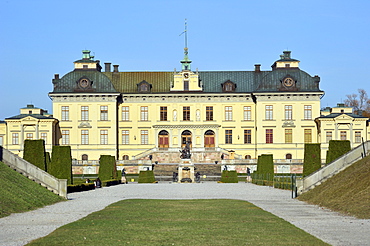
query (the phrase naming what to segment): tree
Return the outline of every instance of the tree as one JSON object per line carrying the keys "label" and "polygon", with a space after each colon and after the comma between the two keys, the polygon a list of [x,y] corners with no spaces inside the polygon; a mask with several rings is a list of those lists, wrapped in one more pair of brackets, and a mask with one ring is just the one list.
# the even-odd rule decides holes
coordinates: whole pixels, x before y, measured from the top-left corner
{"label": "tree", "polygon": [[358,94],[352,94],[346,95],[347,99],[344,100],[345,105],[351,107],[353,107],[355,112],[357,112],[361,111],[364,113],[361,115],[368,117],[370,116],[370,100],[368,97],[367,92],[363,89],[358,89]]}

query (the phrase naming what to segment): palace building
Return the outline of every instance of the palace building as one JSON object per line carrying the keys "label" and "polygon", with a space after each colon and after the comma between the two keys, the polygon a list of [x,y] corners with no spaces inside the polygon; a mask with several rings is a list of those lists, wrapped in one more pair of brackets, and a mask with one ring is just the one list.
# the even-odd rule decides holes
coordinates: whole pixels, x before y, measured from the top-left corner
{"label": "palace building", "polygon": [[322,159],[325,159],[329,139],[346,139],[351,141],[353,147],[368,139],[367,118],[354,114],[351,109],[342,105],[321,112],[320,100],[324,94],[320,87],[320,77],[311,75],[299,68],[299,60],[291,58],[291,51],[284,51],[278,60],[273,63],[270,71],[262,71],[258,63],[252,71],[203,71],[193,70],[185,47],[184,58],[181,62],[181,70],[158,72],[139,72],[119,71],[119,66],[105,63],[103,72],[99,61],[90,55],[90,51],[84,50],[82,58],[74,62],[74,70],[60,77],[57,73],[52,81],[53,89],[49,94],[53,104],[53,116],[48,116],[45,111],[29,105],[21,111],[20,115],[8,118],[0,123],[0,136],[1,144],[15,153],[21,153],[24,139],[45,139],[47,151],[51,150],[52,145],[71,145],[73,159],[80,161],[97,161],[101,155],[113,155],[119,160],[136,161],[149,158],[162,163],[176,163],[179,159],[179,151],[189,142],[195,163],[212,163],[222,158],[244,161],[256,160],[260,154],[272,154],[276,162],[303,162],[304,143],[322,143]]}

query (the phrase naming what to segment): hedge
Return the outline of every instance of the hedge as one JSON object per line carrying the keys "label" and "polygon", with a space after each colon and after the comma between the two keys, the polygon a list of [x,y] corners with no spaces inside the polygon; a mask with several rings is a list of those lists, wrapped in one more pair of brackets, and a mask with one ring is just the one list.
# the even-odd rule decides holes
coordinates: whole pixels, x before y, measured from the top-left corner
{"label": "hedge", "polygon": [[222,170],[221,178],[220,182],[225,183],[238,183],[238,179],[237,172],[235,170],[231,171],[228,171],[224,170],[223,172]]}
{"label": "hedge", "polygon": [[329,149],[327,153],[326,162],[327,164],[330,163],[346,153],[351,150],[350,140],[330,140],[329,143]]}
{"label": "hedge", "polygon": [[68,184],[73,184],[72,167],[71,149],[70,146],[53,146],[52,151],[52,155],[50,168],[49,173],[57,178],[62,179],[66,179],[68,180]]}
{"label": "hedge", "polygon": [[51,160],[50,153],[49,152],[45,152],[45,158],[46,170],[50,170]]}
{"label": "hedge", "polygon": [[260,156],[258,156],[257,167],[257,173],[260,174],[269,174],[273,175],[274,174],[274,170],[273,155],[271,154],[263,154]]}
{"label": "hedge", "polygon": [[99,161],[100,165],[99,170],[99,176],[100,180],[108,180],[115,179],[117,178],[116,165],[116,160],[114,156],[106,155],[101,155]]}
{"label": "hedge", "polygon": [[303,173],[303,177],[307,176],[319,169],[321,168],[321,147],[320,143],[306,143],[304,146],[304,154]]}
{"label": "hedge", "polygon": [[95,189],[95,187],[94,183],[82,183],[80,184],[72,185],[68,185],[67,188],[67,193],[71,193],[76,192],[86,191]]}
{"label": "hedge", "polygon": [[154,173],[151,169],[150,171],[141,171],[139,172],[138,183],[156,183],[155,176],[154,177]]}
{"label": "hedge", "polygon": [[45,149],[44,140],[25,140],[24,143],[24,152],[23,159],[27,161],[45,171],[47,171],[47,169],[45,159]]}

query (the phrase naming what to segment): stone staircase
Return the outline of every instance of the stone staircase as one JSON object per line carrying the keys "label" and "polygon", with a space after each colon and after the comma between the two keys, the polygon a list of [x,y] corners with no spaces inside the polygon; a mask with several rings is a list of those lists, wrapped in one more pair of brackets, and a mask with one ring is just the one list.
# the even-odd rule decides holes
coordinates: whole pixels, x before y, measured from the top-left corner
{"label": "stone staircase", "polygon": [[[196,168],[195,172],[199,172],[201,176],[201,180],[206,181],[215,181],[220,180],[221,174],[221,164],[195,164],[194,167]],[[154,168],[154,174],[156,178],[156,180],[161,181],[172,181],[173,173],[174,172],[178,172],[178,164],[157,164]],[[206,175],[206,178],[203,178],[204,175]]]}

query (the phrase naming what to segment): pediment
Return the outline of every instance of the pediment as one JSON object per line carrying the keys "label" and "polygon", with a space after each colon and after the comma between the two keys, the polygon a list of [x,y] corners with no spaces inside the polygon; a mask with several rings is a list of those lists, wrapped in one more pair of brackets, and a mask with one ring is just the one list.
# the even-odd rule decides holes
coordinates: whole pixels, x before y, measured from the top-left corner
{"label": "pediment", "polygon": [[346,114],[342,114],[334,118],[335,121],[353,121],[354,118]]}
{"label": "pediment", "polygon": [[77,127],[80,128],[92,128],[92,127],[89,122],[81,122],[79,126]]}

